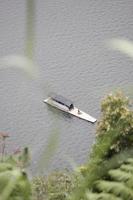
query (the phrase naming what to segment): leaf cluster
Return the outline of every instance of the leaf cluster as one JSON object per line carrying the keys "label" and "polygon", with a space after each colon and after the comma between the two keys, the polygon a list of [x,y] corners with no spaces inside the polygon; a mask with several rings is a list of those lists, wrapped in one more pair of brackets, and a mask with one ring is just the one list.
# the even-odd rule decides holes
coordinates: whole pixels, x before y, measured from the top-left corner
{"label": "leaf cluster", "polygon": [[17,153],[13,155],[4,155],[4,156],[0,163],[0,200],[30,200],[31,198],[31,185],[29,181],[26,173],[24,169],[24,167],[26,167],[28,160],[29,162],[29,157],[28,148],[24,148],[24,150]]}
{"label": "leaf cluster", "polygon": [[122,164],[121,164],[119,168],[112,169],[106,172],[107,173],[105,177],[102,179],[94,182],[92,191],[88,190],[86,193],[86,196],[88,200],[107,200],[109,197],[109,199],[118,200],[133,200],[133,158],[131,158],[127,160]]}
{"label": "leaf cluster", "polygon": [[110,94],[105,98],[104,98],[102,102],[101,107],[102,114],[101,121],[98,122],[97,132],[97,136],[98,135],[106,134],[110,129],[118,127],[120,128],[121,135],[131,134],[129,133],[133,131],[133,113],[129,108],[129,99],[122,94],[122,92],[118,92],[113,95],[114,94]]}
{"label": "leaf cluster", "polygon": [[[93,199],[119,199],[119,197],[115,198],[108,194],[103,194],[102,188],[100,194],[97,198],[97,192],[99,193],[100,189],[100,184],[105,186],[107,182],[102,182],[106,180],[106,177],[110,184],[111,179],[110,170],[112,169],[119,168],[123,161],[127,159],[130,156],[132,159],[133,151],[133,111],[129,109],[129,103],[128,98],[124,97],[119,91],[118,93],[109,95],[104,99],[101,106],[102,108],[102,120],[98,123],[97,132],[96,142],[93,147],[92,150],[89,161],[85,167],[85,171],[81,171],[83,175],[84,179],[80,183],[80,185],[70,198],[74,200],[83,199],[89,198],[90,200],[94,195],[96,198]],[[85,195],[88,190],[89,192],[89,197]],[[113,187],[111,181],[110,187]],[[114,189],[117,188],[115,184]],[[100,180],[101,182],[97,182]],[[96,192],[96,194],[92,193]]]}
{"label": "leaf cluster", "polygon": [[78,183],[76,176],[65,170],[65,171],[60,172],[58,171],[53,172],[50,174],[46,176],[41,177],[37,177],[33,179],[33,196],[35,200],[63,200],[67,199],[67,198],[77,185],[77,181]]}

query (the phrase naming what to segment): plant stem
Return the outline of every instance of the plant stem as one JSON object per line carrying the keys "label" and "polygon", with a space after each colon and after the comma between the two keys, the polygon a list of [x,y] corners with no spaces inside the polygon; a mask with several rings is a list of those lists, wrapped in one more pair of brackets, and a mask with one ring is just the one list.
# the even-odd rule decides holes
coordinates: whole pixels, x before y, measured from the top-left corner
{"label": "plant stem", "polygon": [[1,160],[3,163],[5,151],[5,139],[4,137],[2,147]]}
{"label": "plant stem", "polygon": [[26,14],[27,15],[26,20],[26,33],[25,48],[25,54],[28,58],[33,59],[34,47],[34,25],[35,19],[34,21],[35,15],[35,0],[27,0],[26,3],[27,7],[26,5],[27,9]]}

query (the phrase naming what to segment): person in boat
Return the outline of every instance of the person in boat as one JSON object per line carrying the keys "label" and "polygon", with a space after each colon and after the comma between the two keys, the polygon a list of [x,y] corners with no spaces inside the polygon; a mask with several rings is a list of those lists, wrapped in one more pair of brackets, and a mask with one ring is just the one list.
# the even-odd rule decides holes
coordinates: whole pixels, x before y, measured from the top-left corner
{"label": "person in boat", "polygon": [[81,112],[78,108],[78,114],[81,114]]}

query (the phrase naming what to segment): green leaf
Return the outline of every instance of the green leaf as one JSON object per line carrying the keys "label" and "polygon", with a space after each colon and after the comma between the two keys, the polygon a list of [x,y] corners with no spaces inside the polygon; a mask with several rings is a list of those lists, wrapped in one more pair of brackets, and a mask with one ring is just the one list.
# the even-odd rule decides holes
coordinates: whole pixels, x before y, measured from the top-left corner
{"label": "green leaf", "polygon": [[8,55],[10,56],[6,56],[0,59],[0,69],[11,68],[17,69],[17,68],[25,72],[28,76],[29,77],[35,79],[37,79],[39,76],[39,72],[38,68],[33,62],[30,58],[24,56],[18,55]]}
{"label": "green leaf", "polygon": [[58,130],[56,129],[54,129],[52,134],[50,136],[48,140],[48,142],[46,146],[46,147],[42,153],[42,155],[40,159],[39,166],[38,164],[39,171],[43,172],[45,168],[46,169],[48,167],[50,159],[52,158],[55,153],[55,152],[57,149],[59,141],[59,135],[60,135]]}
{"label": "green leaf", "polygon": [[112,49],[117,50],[127,55],[132,58],[133,58],[133,42],[126,39],[114,38],[115,39],[111,39],[108,43],[109,45]]}

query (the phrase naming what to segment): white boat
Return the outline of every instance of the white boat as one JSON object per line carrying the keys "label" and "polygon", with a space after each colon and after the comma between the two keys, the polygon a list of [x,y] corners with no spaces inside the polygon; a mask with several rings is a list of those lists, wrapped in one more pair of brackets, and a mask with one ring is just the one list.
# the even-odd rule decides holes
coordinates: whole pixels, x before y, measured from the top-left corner
{"label": "white boat", "polygon": [[82,111],[75,107],[73,103],[69,100],[59,95],[54,95],[56,94],[52,95],[43,101],[46,103],[52,106],[65,112],[75,116],[81,119],[88,121],[92,123],[95,123],[97,120],[88,114]]}

